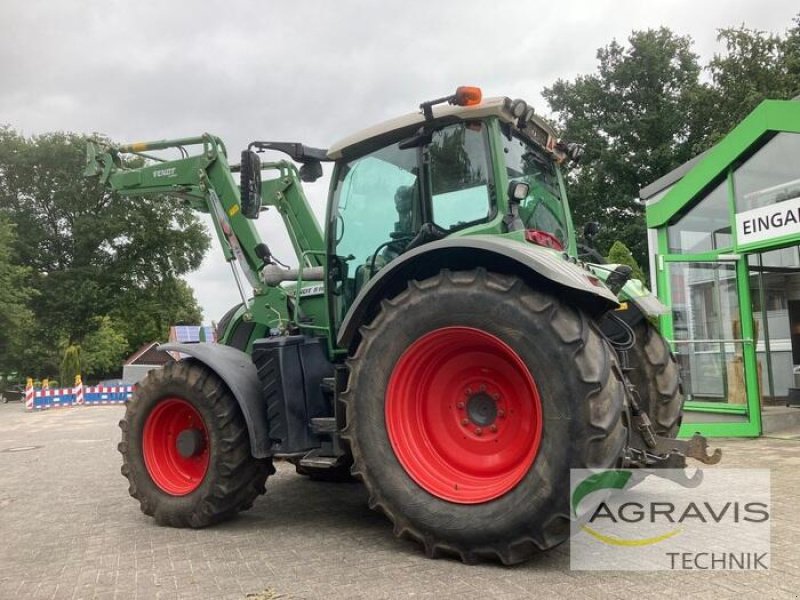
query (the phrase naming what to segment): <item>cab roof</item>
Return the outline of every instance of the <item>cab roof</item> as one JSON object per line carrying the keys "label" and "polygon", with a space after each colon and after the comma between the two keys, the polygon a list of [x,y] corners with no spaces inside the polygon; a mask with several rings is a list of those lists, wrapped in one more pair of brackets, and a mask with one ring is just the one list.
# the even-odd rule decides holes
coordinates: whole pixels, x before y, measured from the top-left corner
{"label": "cab roof", "polygon": [[[419,111],[391,119],[362,130],[348,136],[330,146],[327,153],[329,159],[336,160],[348,154],[357,155],[361,146],[372,140],[377,140],[398,131],[412,130],[426,122],[423,113]],[[469,120],[495,116],[507,123],[513,124],[518,121],[511,112],[511,99],[504,97],[495,97],[485,99],[477,105],[463,106],[444,104],[434,105],[432,108],[434,120],[450,119]],[[546,148],[552,139],[553,144],[557,137],[555,131],[540,117],[532,114],[530,121],[541,135],[528,135],[527,128],[519,131],[525,136]]]}

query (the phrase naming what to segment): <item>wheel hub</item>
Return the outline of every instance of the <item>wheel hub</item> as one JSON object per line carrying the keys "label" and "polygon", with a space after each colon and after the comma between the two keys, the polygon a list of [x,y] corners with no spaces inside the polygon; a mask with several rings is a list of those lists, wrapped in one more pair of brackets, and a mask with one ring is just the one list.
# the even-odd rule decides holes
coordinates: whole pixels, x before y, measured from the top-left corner
{"label": "wheel hub", "polygon": [[184,458],[188,458],[196,456],[204,450],[205,446],[205,442],[203,432],[195,428],[185,429],[178,434],[176,441],[176,447],[179,454]]}
{"label": "wheel hub", "polygon": [[480,392],[470,396],[466,404],[466,413],[469,419],[473,424],[484,427],[494,424],[498,413],[498,408],[495,400],[485,392]]}

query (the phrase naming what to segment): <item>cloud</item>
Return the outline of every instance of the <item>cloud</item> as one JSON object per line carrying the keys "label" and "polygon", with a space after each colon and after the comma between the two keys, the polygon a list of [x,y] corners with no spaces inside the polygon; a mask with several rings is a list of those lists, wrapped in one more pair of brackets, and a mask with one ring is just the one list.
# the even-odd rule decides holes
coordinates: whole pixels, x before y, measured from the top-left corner
{"label": "cloud", "polygon": [[[56,130],[105,133],[119,141],[183,137],[210,131],[222,137],[233,155],[253,139],[298,141],[323,147],[358,129],[415,109],[421,100],[442,95],[460,84],[481,85],[486,95],[525,97],[544,113],[540,90],[556,80],[595,70],[595,51],[613,38],[624,40],[632,30],[664,25],[695,38],[697,51],[707,58],[715,51],[716,28],[744,24],[756,28],[783,32],[797,11],[796,3],[784,0],[695,2],[672,0],[652,4],[633,0],[544,3],[539,2],[462,0],[458,2],[389,1],[211,2],[176,0],[170,2],[105,0],[4,0],[0,5],[0,82],[0,120],[27,134]],[[191,279],[208,320],[219,317],[239,296],[216,247]],[[265,221],[259,225],[276,255],[286,257],[292,252],[279,224]],[[324,187],[317,183],[308,194],[319,215],[325,204]]]}

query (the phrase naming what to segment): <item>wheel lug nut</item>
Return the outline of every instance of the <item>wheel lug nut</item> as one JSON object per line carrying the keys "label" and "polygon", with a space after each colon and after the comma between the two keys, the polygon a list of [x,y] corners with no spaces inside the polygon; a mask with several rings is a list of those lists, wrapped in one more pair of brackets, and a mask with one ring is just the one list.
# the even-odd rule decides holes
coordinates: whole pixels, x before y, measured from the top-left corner
{"label": "wheel lug nut", "polygon": [[465,418],[463,419],[462,419],[461,423],[463,426],[467,426],[469,423],[469,419]]}
{"label": "wheel lug nut", "polygon": [[497,412],[497,416],[500,418],[504,418],[505,416],[505,412],[503,409],[499,409]]}
{"label": "wheel lug nut", "polygon": [[490,431],[494,433],[495,432],[497,431],[497,426],[493,424],[490,427]]}
{"label": "wheel lug nut", "polygon": [[493,400],[498,401],[500,400],[500,395],[496,393],[495,392],[492,396]]}
{"label": "wheel lug nut", "polygon": [[482,384],[479,387],[479,391],[484,392],[486,391],[486,386]]}
{"label": "wheel lug nut", "polygon": [[465,405],[464,402],[458,402],[457,404],[457,408],[460,409],[464,409]]}
{"label": "wheel lug nut", "polygon": [[482,435],[483,431],[482,428],[478,427],[474,430],[474,433],[479,436]]}
{"label": "wheel lug nut", "polygon": [[472,392],[471,388],[467,387],[464,391],[465,395],[469,396],[470,394],[471,396]]}

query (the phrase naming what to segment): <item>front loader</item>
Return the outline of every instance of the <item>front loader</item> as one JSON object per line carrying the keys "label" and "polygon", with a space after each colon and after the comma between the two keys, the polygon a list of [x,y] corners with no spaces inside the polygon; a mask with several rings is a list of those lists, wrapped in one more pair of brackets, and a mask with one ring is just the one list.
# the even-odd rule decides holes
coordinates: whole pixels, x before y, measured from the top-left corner
{"label": "front loader", "polygon": [[[483,99],[478,88],[459,88],[455,94],[420,104],[420,111],[369,128],[323,150],[296,143],[253,141],[236,165],[230,165],[224,144],[215,136],[117,146],[91,141],[86,171],[119,195],[168,194],[210,215],[243,300],[220,320],[220,344],[170,344],[161,347],[189,356],[147,376],[139,385],[121,423],[123,471],[143,511],[162,525],[203,527],[249,508],[264,488],[276,458],[293,461],[301,473],[322,478],[358,477],[367,486],[370,506],[389,516],[396,534],[420,541],[428,555],[453,554],[468,562],[494,558],[511,565],[565,541],[569,532],[569,472],[571,468],[682,467],[688,455],[707,463],[719,461],[719,451],[708,456],[704,439],[676,440],[683,403],[678,366],[650,319],[665,309],[622,265],[585,264],[579,252],[560,167],[579,156],[579,146],[563,143],[523,100]],[[282,265],[259,235],[254,220],[268,208],[279,211],[294,247],[296,268]],[[323,161],[333,165],[324,234],[305,199],[301,183],[321,177]],[[285,153],[292,161],[261,162],[263,151]],[[128,153],[145,157],[144,167],[126,167]],[[169,148],[182,154],[169,161],[158,152]]]}

